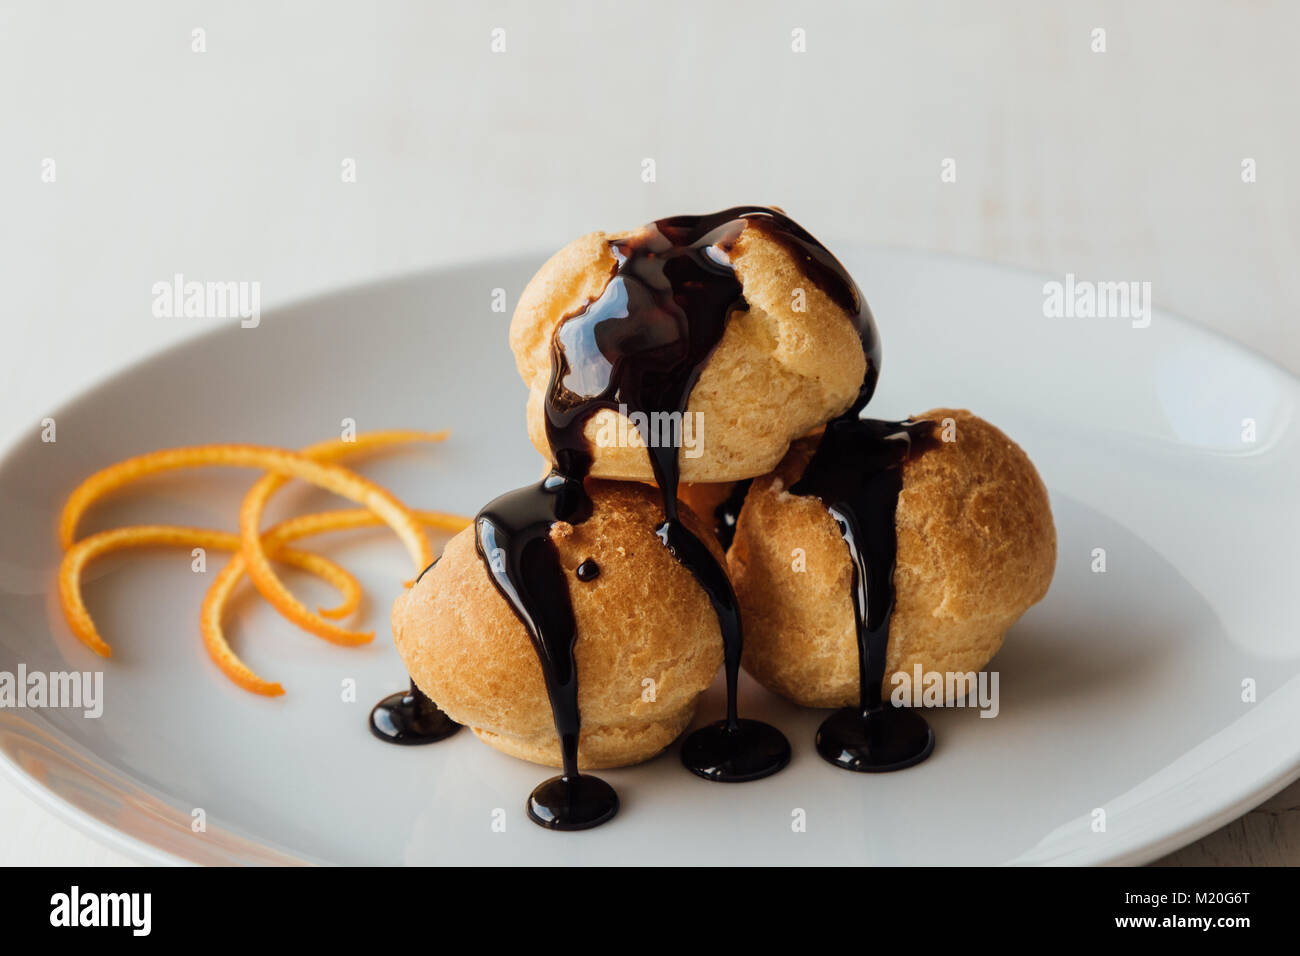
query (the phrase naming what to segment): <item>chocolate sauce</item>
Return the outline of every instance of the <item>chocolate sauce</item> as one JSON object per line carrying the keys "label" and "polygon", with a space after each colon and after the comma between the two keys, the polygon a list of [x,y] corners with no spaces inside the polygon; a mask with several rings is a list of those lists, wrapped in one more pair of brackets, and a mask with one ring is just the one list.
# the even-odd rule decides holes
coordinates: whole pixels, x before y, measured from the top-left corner
{"label": "chocolate sauce", "polygon": [[599,409],[610,409],[649,421],[668,420],[671,433],[641,428],[652,470],[661,493],[665,520],[655,531],[674,557],[688,569],[707,594],[722,633],[728,696],[726,719],[695,731],[683,744],[682,761],[692,772],[715,781],[755,780],[783,769],[790,757],[789,743],[774,727],[737,717],[737,684],[743,639],[738,602],[726,573],[710,549],[679,520],[677,502],[681,422],[696,382],[723,336],[732,313],[749,309],[728,256],[748,224],[756,226],[790,250],[802,268],[825,275],[832,294],[857,303],[857,289],[843,270],[831,277],[833,258],[802,229],[778,211],[760,207],[739,207],[706,216],[681,216],[660,220],[632,235],[609,243],[616,267],[601,296],[559,324],[552,339],[552,375],[546,402],[547,436],[561,473],[586,474],[592,454],[582,430],[588,418]]}
{"label": "chocolate sauce", "polygon": [[839,709],[823,722],[815,739],[821,757],[842,768],[865,773],[900,770],[926,759],[934,748],[934,733],[919,712],[889,705],[882,697],[891,618],[895,601],[894,577],[897,546],[895,519],[904,460],[933,441],[934,422],[890,422],[858,418],[853,411],[828,424],[820,443],[801,479],[790,488],[792,494],[817,496],[837,522],[848,548],[852,564],[852,593],[859,658],[860,706]]}
{"label": "chocolate sauce", "polygon": [[[411,678],[409,690],[388,695],[375,705],[370,712],[368,724],[373,735],[386,742],[403,745],[417,745],[437,742],[455,734],[462,727],[455,722],[418,688]],[[437,564],[440,559],[436,559],[417,576],[416,583]]]}
{"label": "chocolate sauce", "polygon": [[684,216],[661,220],[632,235],[609,242],[616,265],[601,295],[561,321],[552,336],[552,369],[545,402],[545,429],[556,467],[541,484],[505,494],[476,517],[476,547],[495,584],[526,628],[541,662],[562,752],[563,772],[535,789],[527,805],[532,820],[556,829],[578,829],[604,822],[617,812],[617,796],[602,781],[578,773],[577,752],[581,724],[573,647],[576,635],[566,580],[548,533],[554,522],[582,523],[592,509],[583,484],[594,459],[583,430],[587,420],[601,408],[669,422],[667,435],[644,426],[642,433],[663,503],[664,520],[655,533],[703,587],[717,616],[724,643],[728,694],[727,719],[698,730],[685,742],[681,758],[694,773],[715,780],[751,780],[779,771],[791,757],[788,742],[774,727],[738,718],[736,694],[742,639],[739,608],[728,577],[708,546],[685,527],[678,515],[680,428],[692,389],[722,337],[732,312],[749,308],[728,256],[748,224],[757,227],[788,250],[809,279],[853,316],[872,366],[863,389],[874,388],[877,347],[874,325],[850,276],[815,239],[777,210],[761,207],[739,207],[706,216]]}
{"label": "chocolate sauce", "polygon": [[754,780],[779,771],[790,761],[789,743],[775,727],[738,717],[737,686],[743,638],[738,604],[727,575],[711,550],[679,520],[677,504],[682,420],[692,391],[734,313],[749,308],[728,257],[748,225],[786,248],[806,277],[853,318],[867,361],[866,375],[851,413],[854,417],[872,396],[878,375],[879,345],[874,323],[852,278],[824,247],[777,209],[749,206],[708,215],[670,217],[608,244],[616,264],[601,295],[558,323],[551,340],[552,366],[545,402],[545,431],[556,467],[540,484],[505,494],[488,505],[476,518],[476,548],[494,583],[526,628],[540,660],[561,748],[563,772],[534,789],[527,807],[533,821],[554,829],[583,829],[612,819],[618,808],[617,795],[601,780],[578,772],[577,757],[581,724],[574,647],[577,638],[566,578],[548,532],[557,520],[579,525],[592,513],[584,482],[594,460],[583,426],[601,408],[639,417],[651,467],[662,497],[664,521],[655,531],[674,557],[690,571],[707,594],[722,632],[728,697],[726,718],[693,732],[682,745],[681,760],[693,773],[714,781]]}
{"label": "chocolate sauce", "polygon": [[[860,707],[837,711],[823,723],[816,741],[823,757],[850,770],[896,770],[926,758],[933,747],[933,733],[918,713],[884,706],[881,692],[892,609],[896,539],[894,521],[902,468],[913,441],[928,437],[931,423],[890,423],[859,419],[879,380],[880,349],[874,321],[852,278],[820,243],[777,209],[745,205],[706,216],[681,216],[660,220],[630,236],[609,242],[616,266],[600,296],[560,322],[552,337],[552,371],[545,402],[546,434],[556,465],[541,483],[501,495],[475,518],[476,549],[495,586],[523,624],[538,655],[561,747],[562,773],[535,787],[526,805],[530,818],[547,829],[582,830],[609,821],[619,809],[618,796],[606,782],[577,769],[580,732],[575,626],[566,577],[549,533],[557,521],[581,524],[593,508],[583,483],[594,460],[583,431],[587,420],[601,408],[642,416],[650,423],[668,416],[668,435],[641,427],[652,469],[662,496],[664,520],[655,533],[706,591],[723,635],[728,701],[725,719],[701,728],[685,739],[680,757],[689,770],[709,780],[742,781],[762,778],[782,769],[790,759],[789,741],[773,726],[738,717],[737,686],[743,639],[738,603],[728,577],[708,546],[687,529],[678,516],[680,427],[693,388],[724,333],[732,313],[749,309],[728,256],[748,225],[785,248],[808,279],[853,319],[866,360],[865,377],[851,409],[831,423],[794,493],[819,496],[841,528],[853,561],[853,591],[861,683]],[[412,684],[410,692],[385,698],[372,712],[371,727],[378,737],[404,744],[439,739],[459,728]],[[750,480],[739,482],[714,514],[723,548],[729,547]],[[597,562],[587,558],[574,573],[588,583],[601,573]]]}
{"label": "chocolate sauce", "polygon": [[549,532],[555,521],[579,523],[590,516],[591,504],[579,478],[570,478],[553,471],[541,483],[504,494],[487,505],[475,518],[476,548],[499,592],[503,595],[526,628],[539,659],[561,747],[562,773],[535,787],[527,803],[528,817],[546,828],[577,831],[602,824],[615,816],[620,802],[613,788],[599,778],[578,773],[578,753],[580,726],[577,665],[574,651],[577,635],[565,574]]}
{"label": "chocolate sauce", "polygon": [[403,745],[418,745],[432,743],[448,738],[461,729],[461,725],[457,724],[417,687],[412,679],[409,691],[400,692],[387,696],[372,708],[369,718],[369,726],[373,735],[386,742]]}

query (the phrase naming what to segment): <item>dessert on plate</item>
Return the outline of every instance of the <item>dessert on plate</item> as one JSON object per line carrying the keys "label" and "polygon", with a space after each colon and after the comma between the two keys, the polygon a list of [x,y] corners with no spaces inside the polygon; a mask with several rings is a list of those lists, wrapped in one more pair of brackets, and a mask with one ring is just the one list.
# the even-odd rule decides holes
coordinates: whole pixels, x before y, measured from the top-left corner
{"label": "dessert on plate", "polygon": [[[872,773],[904,769],[930,756],[935,737],[923,715],[889,696],[889,685],[912,670],[973,676],[996,652],[1010,626],[1048,591],[1055,565],[1055,533],[1046,489],[1026,454],[996,427],[964,410],[938,408],[902,422],[864,418],[879,376],[881,352],[876,323],[854,280],[823,245],[776,207],[742,206],[707,215],[668,217],[628,232],[584,235],[553,256],[528,283],[511,322],[510,344],[529,395],[524,411],[530,439],[548,463],[539,482],[497,496],[472,519],[412,507],[336,461],[409,441],[438,442],[447,434],[397,430],[346,435],[299,450],[242,444],[193,445],[139,455],[93,473],[71,494],[60,520],[59,600],[73,634],[102,657],[111,653],[82,600],[80,577],[87,563],[117,549],[162,546],[227,550],[234,555],[212,582],[199,614],[204,647],[220,672],[249,692],[278,697],[285,688],[248,668],[226,640],[221,618],[244,575],[285,618],[335,645],[364,645],[374,634],[339,626],[362,602],[361,586],[343,567],[289,543],[326,532],[388,523],[422,573],[392,606],[392,633],[412,684],[370,710],[370,731],[387,743],[428,744],[452,736],[464,725],[503,754],[562,769],[531,791],[528,816],[546,828],[578,831],[608,822],[620,807],[614,788],[589,771],[648,761],[685,733],[720,666],[726,683],[726,713],[684,736],[681,764],[705,780],[738,783],[774,775],[789,763],[792,747],[780,729],[741,715],[737,681],[742,664],[763,687],[805,707],[833,708],[814,739],[818,754],[841,769]],[[131,526],[78,537],[79,518],[99,499],[149,474],[215,465],[266,471],[242,499],[238,533],[178,526]],[[363,507],[297,516],[262,528],[269,498],[292,476],[328,489]],[[290,592],[271,567],[273,561],[310,571],[340,590],[341,604],[314,612]],[[436,560],[425,528],[458,532]],[[940,703],[956,704],[960,685],[944,683]]]}
{"label": "dessert on plate", "polygon": [[530,439],[550,465],[541,481],[493,499],[393,609],[393,635],[415,685],[403,700],[468,724],[486,742],[505,753],[562,769],[529,795],[528,815],[550,829],[584,829],[612,819],[619,801],[609,784],[584,771],[641,762],[659,753],[690,725],[698,697],[722,665],[728,690],[726,715],[686,736],[680,754],[687,769],[709,780],[739,782],[776,774],[790,760],[790,745],[779,729],[740,716],[736,681],[742,663],[766,687],[806,707],[840,707],[823,723],[815,745],[828,762],[856,771],[898,770],[928,757],[935,739],[923,716],[886,700],[888,674],[907,666],[968,671],[984,667],[1014,620],[1046,593],[1055,564],[1055,537],[1046,491],[1026,455],[995,427],[965,411],[938,409],[902,423],[863,418],[878,379],[881,353],[875,322],[854,281],[829,251],[779,209],[747,205],[708,215],[665,218],[629,232],[583,236],[555,254],[528,283],[511,322],[510,343],[529,394],[525,411]]}

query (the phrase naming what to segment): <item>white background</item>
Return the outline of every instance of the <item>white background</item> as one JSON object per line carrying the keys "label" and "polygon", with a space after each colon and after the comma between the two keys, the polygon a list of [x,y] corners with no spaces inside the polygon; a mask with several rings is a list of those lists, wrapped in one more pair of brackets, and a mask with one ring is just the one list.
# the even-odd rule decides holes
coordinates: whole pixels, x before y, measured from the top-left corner
{"label": "white background", "polygon": [[[1196,318],[1300,372],[1300,65],[1300,5],[1279,2],[1007,3],[656,2],[652,3],[259,3],[0,3],[0,443],[8,446],[63,400],[132,359],[198,332],[204,320],[153,318],[151,285],[178,272],[197,280],[259,280],[265,307],[310,293],[440,263],[551,249],[588,230],[627,227],[662,215],[753,202],[779,204],[824,240],[851,238],[971,255],[1063,276],[1151,282],[1156,305]],[[1300,862],[1300,785],[1176,857],[1179,862]],[[122,862],[0,782],[0,863]],[[1106,369],[1080,369],[1080,387],[1104,387]],[[955,159],[957,182],[940,182],[941,163]],[[1242,161],[1255,159],[1257,182],[1242,182]],[[495,27],[505,29],[505,53],[489,49]],[[342,182],[343,160],[356,160],[357,182]],[[194,28],[206,30],[206,53],[192,52]],[[806,53],[791,51],[794,29],[806,30]],[[655,160],[656,182],[642,182],[644,159]],[[1105,29],[1106,52],[1093,52],[1095,28]],[[44,160],[53,159],[56,181],[42,182]],[[877,316],[883,328],[906,316]]]}

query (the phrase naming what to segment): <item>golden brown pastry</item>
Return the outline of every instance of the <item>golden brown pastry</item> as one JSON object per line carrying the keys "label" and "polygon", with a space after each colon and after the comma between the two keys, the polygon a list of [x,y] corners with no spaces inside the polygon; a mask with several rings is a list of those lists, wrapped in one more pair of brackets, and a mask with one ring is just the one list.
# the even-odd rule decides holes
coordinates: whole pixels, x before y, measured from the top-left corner
{"label": "golden brown pastry", "polygon": [[[981,670],[999,648],[1006,630],[1047,592],[1055,566],[1056,538],[1047,492],[1032,463],[1019,447],[994,426],[964,410],[934,409],[916,418],[954,421],[956,441],[931,443],[905,463],[895,522],[897,531],[896,605],[892,619],[883,692],[888,698],[891,674],[921,665],[923,671],[964,672]],[[817,498],[791,495],[788,490],[801,477],[819,438],[799,440],[773,474],[755,480],[741,512],[728,562],[745,623],[744,668],[765,687],[801,705],[838,708],[859,702],[858,648],[850,590],[852,574],[848,549],[833,518]]]}
{"label": "golden brown pastry", "polygon": [[[848,408],[863,382],[866,365],[855,322],[801,271],[784,247],[753,225],[746,227],[730,253],[749,309],[733,313],[721,340],[691,392],[687,413],[700,423],[702,444],[696,449],[684,448],[680,455],[682,481],[725,482],[767,473],[779,462],[793,439]],[[571,242],[548,260],[525,288],[513,317],[509,340],[521,375],[530,389],[527,410],[529,436],[539,451],[550,456],[544,432],[543,403],[551,375],[551,335],[562,319],[578,312],[601,295],[617,264],[608,243],[627,234],[593,233]],[[635,428],[618,428],[618,413],[602,409],[587,422],[584,433],[595,450],[593,476],[631,480],[653,479],[645,449]],[[630,435],[627,444],[601,443],[602,436]]]}
{"label": "golden brown pastry", "polygon": [[[585,770],[640,763],[660,752],[690,724],[699,695],[711,683],[723,660],[718,623],[703,589],[654,534],[663,517],[659,493],[645,484],[587,481],[593,504],[592,517],[577,526],[558,522],[550,532],[566,575],[578,634],[576,649],[582,727],[578,763]],[[480,738],[506,754],[550,766],[560,766],[560,749],[540,665],[526,629],[496,588],[476,550],[472,526],[451,539],[437,564],[394,604],[392,622],[397,647],[416,685],[455,720],[471,727]],[[722,556],[695,516],[683,510],[683,522]],[[575,570],[587,559],[595,560],[600,573],[591,581],[580,581]]]}

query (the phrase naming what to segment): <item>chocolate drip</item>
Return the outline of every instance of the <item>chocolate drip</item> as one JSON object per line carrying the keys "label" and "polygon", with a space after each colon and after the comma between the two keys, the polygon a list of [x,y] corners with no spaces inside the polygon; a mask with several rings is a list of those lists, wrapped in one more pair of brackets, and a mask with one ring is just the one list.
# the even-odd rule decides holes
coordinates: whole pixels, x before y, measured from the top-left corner
{"label": "chocolate drip", "polygon": [[817,733],[816,746],[823,758],[845,769],[863,772],[878,772],[902,769],[924,760],[934,748],[934,734],[925,719],[915,711],[889,706],[882,697],[891,618],[895,602],[894,576],[897,548],[895,519],[904,461],[933,441],[934,422],[890,422],[858,418],[851,413],[829,423],[813,458],[790,493],[818,497],[836,521],[848,548],[852,564],[852,592],[859,657],[860,707],[840,709],[827,718]]}
{"label": "chocolate drip", "polygon": [[[437,742],[455,734],[461,726],[454,721],[417,687],[412,678],[408,690],[388,695],[376,704],[369,714],[368,725],[373,735],[384,742],[404,745],[417,745]],[[416,583],[438,563],[436,559],[417,576]]]}
{"label": "chocolate drip", "polygon": [[600,565],[593,559],[589,558],[580,563],[575,573],[579,580],[588,583],[598,578],[601,572]]}
{"label": "chocolate drip", "polygon": [[565,574],[549,532],[555,521],[581,522],[590,515],[591,505],[579,478],[570,478],[553,471],[540,484],[509,492],[490,503],[475,517],[476,549],[488,569],[493,582],[525,626],[539,658],[561,747],[562,775],[547,780],[532,791],[527,807],[530,818],[549,829],[582,830],[604,823],[616,814],[619,804],[615,790],[599,778],[578,773],[578,754],[580,727],[577,666],[574,651],[577,635]]}
{"label": "chocolate drip", "polygon": [[[585,475],[593,457],[582,430],[588,418],[601,408],[641,417],[641,433],[661,496],[665,520],[656,532],[674,557],[691,572],[707,594],[722,632],[728,697],[726,720],[697,730],[683,743],[682,760],[690,770],[711,780],[754,780],[778,771],[790,760],[789,744],[778,730],[759,722],[738,719],[737,686],[743,638],[738,603],[728,577],[710,549],[679,520],[677,502],[682,422],[692,389],[724,333],[732,312],[747,310],[740,282],[727,257],[748,224],[755,223],[798,253],[798,261],[822,272],[827,268],[814,240],[780,213],[758,207],[743,207],[705,216],[684,216],[661,220],[632,235],[609,243],[617,266],[597,300],[559,324],[552,340],[552,375],[546,403],[547,436],[560,472]],[[856,290],[845,274],[840,293],[856,299]],[[652,423],[667,421],[667,434]]]}

